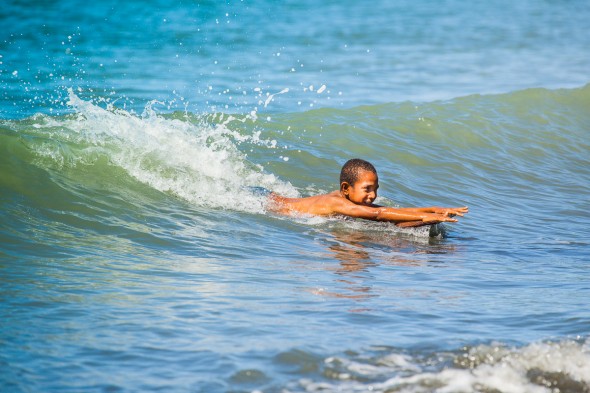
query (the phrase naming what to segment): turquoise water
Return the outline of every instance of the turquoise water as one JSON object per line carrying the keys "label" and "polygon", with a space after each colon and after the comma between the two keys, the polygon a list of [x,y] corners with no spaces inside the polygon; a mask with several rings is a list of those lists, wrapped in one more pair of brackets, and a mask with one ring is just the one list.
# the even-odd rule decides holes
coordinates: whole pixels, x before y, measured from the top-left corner
{"label": "turquoise water", "polygon": [[[590,388],[590,243],[587,237],[590,202],[590,36],[586,33],[590,7],[586,1],[553,2],[528,0],[521,2],[403,2],[196,2],[103,2],[82,7],[66,0],[55,4],[10,2],[1,9],[0,72],[0,386],[1,392],[333,392],[587,392]],[[458,223],[446,225],[446,238],[430,238],[422,231],[400,231],[385,224],[317,218],[285,218],[267,214],[258,187],[297,197],[334,190],[342,163],[353,156],[372,160],[380,173],[380,202],[389,205],[468,205],[471,212]]]}

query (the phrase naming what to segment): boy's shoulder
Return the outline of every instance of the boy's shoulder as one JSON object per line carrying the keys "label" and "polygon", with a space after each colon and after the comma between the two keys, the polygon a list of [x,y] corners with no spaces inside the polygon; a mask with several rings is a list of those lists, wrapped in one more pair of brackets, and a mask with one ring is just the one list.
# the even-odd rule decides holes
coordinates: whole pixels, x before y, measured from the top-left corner
{"label": "boy's shoulder", "polygon": [[330,193],[301,198],[287,198],[276,195],[276,194],[270,196],[273,203],[272,210],[278,211],[283,213],[290,212],[296,212],[304,214],[321,215],[330,215],[339,210],[339,206],[347,201],[340,193],[339,191],[330,192]]}
{"label": "boy's shoulder", "polygon": [[312,214],[322,215],[345,214],[351,207],[356,205],[341,194],[342,193],[338,190],[332,192],[308,198],[303,198],[307,211]]}
{"label": "boy's shoulder", "polygon": [[318,196],[316,197],[322,198],[326,198],[330,199],[334,198],[341,199],[345,199],[338,190],[335,190],[335,191],[325,194],[316,195]]}

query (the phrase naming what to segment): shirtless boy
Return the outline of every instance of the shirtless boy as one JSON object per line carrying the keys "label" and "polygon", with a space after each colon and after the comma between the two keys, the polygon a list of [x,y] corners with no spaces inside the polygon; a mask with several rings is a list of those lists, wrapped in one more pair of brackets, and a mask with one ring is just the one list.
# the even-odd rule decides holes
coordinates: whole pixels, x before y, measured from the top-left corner
{"label": "shirtless boy", "polygon": [[451,208],[436,207],[406,208],[383,207],[374,204],[379,186],[377,172],[373,165],[361,159],[351,159],[343,165],[340,176],[340,189],[327,194],[303,198],[286,198],[273,193],[270,196],[269,210],[280,214],[296,214],[326,216],[334,216],[339,215],[372,220],[392,222],[401,227],[412,227],[447,222],[456,222],[455,216],[462,216],[469,211],[467,207]]}

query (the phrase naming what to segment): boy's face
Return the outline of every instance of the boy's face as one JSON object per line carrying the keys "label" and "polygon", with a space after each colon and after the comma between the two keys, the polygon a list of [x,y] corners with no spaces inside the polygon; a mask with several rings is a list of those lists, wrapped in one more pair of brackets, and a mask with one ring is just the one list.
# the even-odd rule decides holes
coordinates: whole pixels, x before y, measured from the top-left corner
{"label": "boy's face", "polygon": [[378,175],[370,171],[361,171],[356,182],[352,185],[345,183],[341,186],[342,192],[347,199],[356,204],[370,206],[372,205],[377,196],[377,189],[379,188]]}

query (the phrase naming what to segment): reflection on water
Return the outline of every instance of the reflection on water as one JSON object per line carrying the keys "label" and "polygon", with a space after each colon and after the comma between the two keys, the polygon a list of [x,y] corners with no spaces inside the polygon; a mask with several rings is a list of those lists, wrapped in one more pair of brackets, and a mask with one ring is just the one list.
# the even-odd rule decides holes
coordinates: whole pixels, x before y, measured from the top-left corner
{"label": "reflection on water", "polygon": [[[326,255],[329,259],[335,257],[339,262],[338,267],[327,267],[336,275],[334,288],[341,288],[340,291],[321,288],[314,288],[309,291],[317,295],[361,301],[380,296],[374,289],[375,271],[381,266],[418,267],[438,261],[431,256],[456,252],[456,246],[442,238],[412,236],[404,233],[343,227],[333,227],[324,232],[319,239],[327,251]],[[350,311],[368,311],[363,308],[356,308]]]}

